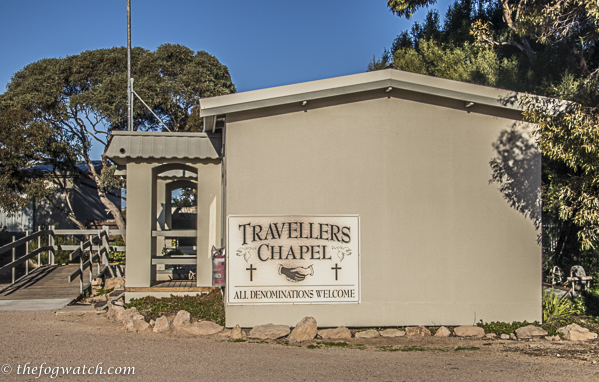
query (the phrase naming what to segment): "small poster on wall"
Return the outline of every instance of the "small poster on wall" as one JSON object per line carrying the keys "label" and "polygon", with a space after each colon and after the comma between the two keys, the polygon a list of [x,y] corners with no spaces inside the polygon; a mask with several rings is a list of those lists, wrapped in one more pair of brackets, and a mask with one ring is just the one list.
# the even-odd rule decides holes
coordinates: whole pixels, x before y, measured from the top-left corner
{"label": "small poster on wall", "polygon": [[360,215],[232,215],[227,217],[227,303],[233,305],[336,303],[360,303]]}

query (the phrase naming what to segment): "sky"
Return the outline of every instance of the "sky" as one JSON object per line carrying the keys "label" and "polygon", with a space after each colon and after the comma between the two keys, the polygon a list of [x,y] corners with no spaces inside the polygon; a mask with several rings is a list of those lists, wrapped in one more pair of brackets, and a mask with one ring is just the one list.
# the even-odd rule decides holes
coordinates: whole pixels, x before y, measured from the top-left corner
{"label": "sky", "polygon": [[[415,20],[422,20],[426,10],[417,11],[412,20],[401,19],[389,12],[385,0],[315,0],[293,1],[269,0],[232,0],[226,1],[204,0],[132,0],[132,45],[152,50],[165,43],[178,43],[197,51],[204,50],[218,58],[227,67],[239,92],[364,72],[375,54],[378,58],[400,32],[409,28]],[[4,91],[13,74],[29,63],[45,58],[64,57],[88,50],[126,45],[126,0],[0,0],[0,94]],[[437,6],[442,14],[452,0],[441,0]]]}
{"label": "sky", "polygon": [[[364,72],[375,55],[378,59],[401,31],[410,29],[414,21],[422,21],[427,11],[421,8],[411,20],[397,17],[388,10],[386,0],[305,0],[301,1],[279,0],[131,0],[132,45],[152,50],[165,43],[174,43],[184,45],[195,51],[203,50],[213,55],[228,68],[238,92],[284,85]],[[4,92],[13,75],[28,64],[46,58],[61,58],[88,50],[127,45],[127,23],[126,0],[0,0],[0,93]],[[442,16],[452,0],[439,0],[436,7]],[[94,145],[91,154],[93,159],[100,159],[102,147]]]}

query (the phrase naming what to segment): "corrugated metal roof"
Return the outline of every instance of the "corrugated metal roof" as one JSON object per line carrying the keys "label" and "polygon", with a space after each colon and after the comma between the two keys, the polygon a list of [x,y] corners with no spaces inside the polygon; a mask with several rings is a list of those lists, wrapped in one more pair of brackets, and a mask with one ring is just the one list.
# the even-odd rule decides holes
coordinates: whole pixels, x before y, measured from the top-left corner
{"label": "corrugated metal roof", "polygon": [[205,117],[281,105],[349,94],[379,89],[385,89],[390,91],[395,88],[420,93],[507,109],[518,110],[522,109],[521,105],[514,101],[517,93],[510,91],[450,80],[393,69],[382,70],[289,85],[206,98],[200,100],[200,116]]}
{"label": "corrugated metal roof", "polygon": [[118,131],[113,133],[113,138],[107,151],[107,156],[117,164],[125,164],[129,158],[182,159],[216,159],[220,158],[221,145],[221,139],[220,135],[211,135],[204,133],[179,133],[131,132]]}

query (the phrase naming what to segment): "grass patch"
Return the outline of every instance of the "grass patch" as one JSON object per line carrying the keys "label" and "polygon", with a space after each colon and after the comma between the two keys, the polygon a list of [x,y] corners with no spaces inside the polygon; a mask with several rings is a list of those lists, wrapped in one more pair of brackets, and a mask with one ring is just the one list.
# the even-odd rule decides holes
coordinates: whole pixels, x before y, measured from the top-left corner
{"label": "grass patch", "polygon": [[114,286],[113,288],[107,289],[108,290],[101,288],[96,290],[95,292],[95,296],[101,296],[110,293],[114,290]]}
{"label": "grass patch", "polygon": [[323,345],[327,347],[340,347],[344,348],[351,347],[351,345],[345,342],[322,342],[322,346]]}
{"label": "grass patch", "polygon": [[380,351],[393,352],[401,351],[401,349],[397,348],[392,347],[394,346],[378,346],[377,349],[378,350]]}
{"label": "grass patch", "polygon": [[407,347],[403,347],[398,349],[399,351],[406,352],[421,352],[430,351],[431,349],[425,347],[417,346],[411,346]]}
{"label": "grass patch", "polygon": [[234,340],[232,341],[234,342],[246,342],[246,340],[242,338],[238,338]]}
{"label": "grass patch", "polygon": [[490,343],[484,343],[483,346],[491,346],[494,344]]}
{"label": "grass patch", "polygon": [[481,350],[479,349],[481,348],[472,346],[468,347],[463,347],[459,346],[454,349],[456,351],[472,351]]}
{"label": "grass patch", "polygon": [[318,345],[311,344],[307,346],[307,349],[320,349],[320,346]]}
{"label": "grass patch", "polygon": [[208,320],[224,326],[225,320],[225,316],[224,307],[220,290],[216,289],[207,294],[192,296],[173,296],[166,298],[158,298],[150,296],[137,299],[133,299],[128,303],[124,305],[127,309],[134,307],[149,320],[158,318],[160,316],[168,314],[175,314],[180,310],[184,310],[190,313],[191,317],[197,320]]}

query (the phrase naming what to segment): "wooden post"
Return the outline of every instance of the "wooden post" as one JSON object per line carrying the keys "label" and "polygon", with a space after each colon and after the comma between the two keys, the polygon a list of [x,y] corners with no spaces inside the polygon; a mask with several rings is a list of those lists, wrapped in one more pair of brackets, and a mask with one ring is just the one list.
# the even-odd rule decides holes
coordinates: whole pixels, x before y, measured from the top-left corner
{"label": "wooden post", "polygon": [[[25,263],[25,275],[28,275],[29,273],[29,260],[26,260]],[[25,256],[29,253],[28,249],[28,245],[29,243],[27,240],[25,243]],[[26,237],[29,236],[29,231],[26,231],[25,234]]]}
{"label": "wooden post", "polygon": [[[38,260],[37,263],[38,268],[41,267],[41,253],[38,253],[37,260]],[[41,248],[41,236],[38,236],[38,249]],[[41,226],[38,226],[38,232],[41,231]]]}
{"label": "wooden post", "polygon": [[[12,251],[12,262],[16,261],[16,248],[13,248]],[[15,281],[15,271],[16,271],[14,266],[13,265],[12,272],[12,281],[13,285]],[[13,234],[12,238],[12,242],[16,241],[15,240],[15,236]]]}
{"label": "wooden post", "polygon": [[81,271],[79,277],[80,275],[80,293],[83,293],[83,253],[83,247],[81,243],[80,246],[81,252],[79,257],[80,261],[80,269]]}
{"label": "wooden post", "polygon": [[48,235],[48,241],[49,245],[51,248],[49,254],[48,252],[49,260],[49,264],[54,266],[55,262],[55,258],[54,239],[54,232],[55,226],[50,226],[50,231],[51,229],[52,233]]}

